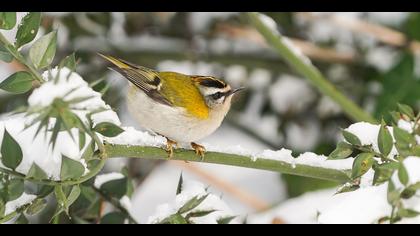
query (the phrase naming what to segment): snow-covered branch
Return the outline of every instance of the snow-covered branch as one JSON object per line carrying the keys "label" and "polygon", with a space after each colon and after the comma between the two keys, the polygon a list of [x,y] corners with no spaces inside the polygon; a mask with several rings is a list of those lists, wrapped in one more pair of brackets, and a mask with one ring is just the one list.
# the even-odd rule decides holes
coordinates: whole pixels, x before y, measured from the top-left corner
{"label": "snow-covered branch", "polygon": [[[327,157],[307,152],[295,158],[292,154],[292,150],[282,149],[277,151],[269,150],[265,150],[261,152],[251,152],[239,146],[233,147],[219,147],[206,145],[207,151],[204,159],[202,162],[218,164],[238,166],[272,171],[315,178],[323,179],[338,182],[345,182],[349,180],[349,175],[351,168],[352,162],[348,160],[335,161],[327,160]],[[109,158],[118,157],[157,159],[167,159],[167,153],[163,148],[165,144],[165,139],[160,136],[155,136],[146,132],[138,131],[130,127],[125,129],[126,131],[120,135],[114,138],[106,138],[104,146],[107,154]],[[172,160],[194,161],[201,162],[200,158],[192,150],[180,148],[176,150]]]}

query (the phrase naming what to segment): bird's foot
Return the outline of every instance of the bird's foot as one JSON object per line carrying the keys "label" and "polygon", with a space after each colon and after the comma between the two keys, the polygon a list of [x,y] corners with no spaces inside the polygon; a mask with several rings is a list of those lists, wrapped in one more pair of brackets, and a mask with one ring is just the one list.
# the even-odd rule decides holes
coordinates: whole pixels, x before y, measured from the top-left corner
{"label": "bird's foot", "polygon": [[178,147],[178,143],[177,142],[172,140],[168,138],[166,138],[167,140],[166,147],[166,151],[168,154],[168,159],[171,159],[173,156],[174,150],[173,146],[176,145],[174,146]]}
{"label": "bird's foot", "polygon": [[191,144],[192,148],[196,151],[194,152],[201,157],[201,161],[205,160],[204,159],[204,157],[206,150],[204,146],[197,144],[193,142]]}

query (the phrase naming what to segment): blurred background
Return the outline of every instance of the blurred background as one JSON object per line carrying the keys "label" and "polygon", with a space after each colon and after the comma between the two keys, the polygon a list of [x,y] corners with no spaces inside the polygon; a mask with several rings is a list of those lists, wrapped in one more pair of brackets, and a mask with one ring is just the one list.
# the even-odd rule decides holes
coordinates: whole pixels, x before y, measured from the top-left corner
{"label": "blurred background", "polygon": [[[237,97],[232,109],[221,128],[201,143],[228,146],[240,146],[253,150],[289,148],[297,154],[307,151],[328,155],[335,147],[340,131],[352,123],[334,102],[321,94],[304,78],[292,71],[276,53],[268,47],[257,31],[253,29],[241,14],[232,12],[190,12],[176,13],[166,12],[128,13],[117,12],[113,13],[43,13],[41,35],[53,29],[58,29],[58,51],[56,57],[57,62],[74,51],[79,60],[77,70],[88,82],[96,82],[94,89],[104,93],[104,99],[116,110],[125,126],[142,127],[133,121],[126,108],[124,98],[127,82],[120,76],[106,68],[106,64],[97,56],[96,52],[111,54],[140,65],[163,71],[174,71],[189,74],[210,75],[222,78],[234,87],[245,86],[247,90]],[[346,95],[377,118],[389,119],[389,113],[398,101],[419,109],[420,105],[420,42],[420,14],[403,12],[303,13],[268,13],[278,24],[278,30],[286,36],[310,58],[315,66]],[[137,186],[132,202],[132,213],[141,223],[154,213],[157,205],[173,199],[181,171],[186,179],[199,180],[209,186],[212,192],[219,193],[237,215],[249,215],[287,203],[289,199],[297,197],[307,192],[324,189],[330,194],[335,183],[256,170],[216,165],[178,162],[118,159],[108,163],[106,171],[119,171],[124,164],[128,166]],[[0,113],[6,113],[25,103],[28,95],[16,96],[0,91]],[[0,62],[0,81],[21,67],[17,64],[8,64]],[[293,223],[294,217],[286,217],[264,217],[265,223]],[[16,32],[3,31],[12,40]],[[296,208],[290,208],[294,211],[301,211]]]}

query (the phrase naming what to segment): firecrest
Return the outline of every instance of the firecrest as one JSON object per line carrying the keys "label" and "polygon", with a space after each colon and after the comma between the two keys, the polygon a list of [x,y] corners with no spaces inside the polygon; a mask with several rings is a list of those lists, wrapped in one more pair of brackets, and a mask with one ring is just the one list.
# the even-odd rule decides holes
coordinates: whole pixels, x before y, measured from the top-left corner
{"label": "firecrest", "polygon": [[121,74],[130,82],[127,97],[128,110],[139,123],[145,128],[165,137],[167,140],[166,150],[170,159],[173,155],[173,147],[178,145],[178,142],[189,142],[196,153],[203,158],[206,150],[203,146],[196,143],[199,140],[213,133],[221,124],[230,108],[233,95],[244,88],[233,89],[223,81],[214,77],[210,76],[187,75],[174,72],[160,72],[137,65],[111,56],[98,54],[113,64],[110,68]]}

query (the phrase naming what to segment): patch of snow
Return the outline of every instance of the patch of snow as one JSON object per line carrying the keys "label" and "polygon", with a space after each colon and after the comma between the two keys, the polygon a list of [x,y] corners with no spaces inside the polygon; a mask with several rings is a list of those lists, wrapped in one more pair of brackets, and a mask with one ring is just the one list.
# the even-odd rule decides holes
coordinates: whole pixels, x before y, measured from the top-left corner
{"label": "patch of snow", "polygon": [[237,12],[193,12],[189,14],[189,22],[191,25],[193,31],[197,33],[201,32],[206,30],[212,21],[219,19],[223,20],[238,14]]}
{"label": "patch of snow", "polygon": [[341,113],[341,108],[335,101],[330,98],[326,96],[322,96],[318,103],[317,107],[316,108],[318,115],[323,118],[330,117]]}
{"label": "patch of snow", "polygon": [[97,188],[100,188],[103,184],[114,180],[123,179],[124,177],[124,175],[120,173],[116,172],[112,172],[112,173],[103,174],[99,175],[97,175],[94,182],[94,186]]}
{"label": "patch of snow", "polygon": [[274,110],[282,114],[289,112],[299,112],[307,108],[314,99],[315,99],[316,95],[314,91],[311,87],[303,78],[299,78],[291,75],[283,75],[272,85],[269,91],[269,95],[272,106]]}
{"label": "patch of snow", "polygon": [[389,215],[391,211],[391,207],[387,201],[387,183],[379,186],[373,186],[365,188],[361,188],[355,191],[351,192],[338,194],[330,197],[329,202],[327,205],[319,209],[320,213],[318,220],[319,223],[326,224],[337,224],[341,223],[352,224],[368,224],[373,223],[382,217]]}
{"label": "patch of snow", "polygon": [[105,140],[110,143],[114,144],[125,145],[129,145],[148,146],[161,147],[165,145],[166,141],[166,140],[163,136],[155,135],[150,134],[149,132],[136,130],[135,128],[131,127],[122,127],[125,131],[118,136],[112,138],[104,137],[104,141]]}
{"label": "patch of snow", "polygon": [[249,224],[271,224],[275,219],[279,219],[283,220],[286,224],[314,224],[318,223],[317,218],[318,212],[319,214],[319,209],[329,205],[330,201],[330,198],[334,195],[335,191],[334,189],[328,189],[326,190],[321,190],[313,192],[306,193],[298,197],[290,199],[267,211],[250,215],[247,219]]}
{"label": "patch of snow", "polygon": [[[24,117],[23,113],[18,115],[9,116],[0,122],[0,147],[4,132],[4,126],[10,134],[18,143],[21,148],[23,155],[22,161],[16,169],[18,172],[26,174],[29,170],[33,163],[36,163],[40,168],[44,170],[48,177],[55,180],[59,180],[60,178],[61,161],[62,155],[82,163],[86,168],[86,163],[82,160],[80,158],[85,148],[90,141],[90,137],[86,136],[86,145],[84,149],[80,150],[78,142],[73,141],[67,132],[60,132],[57,137],[56,146],[52,152],[52,147],[49,143],[52,133],[53,132],[48,132],[45,137],[42,131],[35,139],[34,137],[37,129],[37,125],[32,126],[24,131],[25,125],[28,121],[29,117]],[[72,128],[71,132],[77,141],[78,139],[78,130]]]}
{"label": "patch of snow", "polygon": [[15,211],[19,208],[23,206],[32,202],[32,201],[38,196],[34,195],[23,193],[20,197],[12,201],[7,202],[5,206],[5,215],[7,215],[14,212]]}
{"label": "patch of snow", "polygon": [[247,78],[248,78],[247,71],[245,67],[241,65],[232,65],[225,68],[224,77],[229,83],[230,85],[234,87],[238,87],[244,84]]}
{"label": "patch of snow", "polygon": [[278,161],[287,163],[293,166],[300,165],[306,165],[310,166],[315,167],[329,168],[339,170],[347,170],[351,169],[353,160],[352,159],[336,160],[327,160],[328,157],[310,152],[304,153],[295,158],[292,155],[292,151],[287,149],[282,148],[281,150],[276,151],[270,150],[266,150],[259,154],[254,154],[254,160],[261,159],[265,159]]}
{"label": "patch of snow", "polygon": [[292,149],[299,151],[303,151],[312,150],[315,146],[319,142],[321,134],[321,130],[319,122],[313,119],[311,120],[306,120],[300,123],[293,122],[289,122],[286,127],[286,131],[287,143]]}
{"label": "patch of snow", "polygon": [[130,198],[127,196],[123,196],[119,201],[121,205],[122,206],[127,210],[130,212],[132,208],[132,204]]}
{"label": "patch of snow", "polygon": [[[29,124],[33,119],[33,115],[25,117],[25,113],[4,117],[0,124],[0,137],[3,138],[4,126],[8,131],[19,144],[23,153],[23,157],[22,161],[16,170],[24,174],[29,170],[34,162],[45,171],[49,178],[56,180],[60,180],[61,159],[63,155],[72,159],[78,161],[86,167],[86,163],[80,157],[91,140],[89,136],[86,136],[86,143],[84,148],[80,150],[78,141],[78,129],[71,129],[74,141],[67,132],[60,132],[57,137],[56,145],[53,151],[49,141],[53,132],[48,132],[44,135],[42,131],[35,139],[35,134],[38,127],[38,123],[24,130],[25,124]],[[120,126],[119,118],[116,113],[102,100],[101,95],[89,87],[87,83],[76,73],[71,71],[67,68],[58,69],[58,67],[51,70],[51,78],[58,78],[44,83],[39,88],[35,89],[28,99],[28,105],[31,107],[43,107],[48,106],[57,98],[61,98],[65,101],[80,97],[89,97],[91,98],[79,103],[71,105],[70,109],[79,116],[82,121],[87,122],[86,114],[98,109],[107,109],[106,111],[95,113],[92,117],[94,124],[105,122],[110,122]],[[51,119],[49,130],[54,126],[55,121]],[[50,79],[47,71],[43,76],[46,80]]]}
{"label": "patch of snow", "polygon": [[383,46],[381,47],[376,47],[370,48],[366,55],[366,59],[367,63],[373,66],[379,70],[381,72],[385,72],[391,69],[395,64],[399,58],[399,54],[398,51],[390,47]]}
{"label": "patch of snow", "polygon": [[257,68],[252,71],[249,76],[249,81],[247,86],[251,89],[254,90],[261,90],[266,87],[271,83],[271,72],[265,69],[261,69]]}
{"label": "patch of snow", "polygon": [[409,17],[410,13],[408,12],[369,12],[367,16],[370,21],[382,24],[394,26],[398,26],[404,22]]}
{"label": "patch of snow", "polygon": [[398,127],[410,133],[412,133],[413,132],[414,122],[411,122],[401,119],[398,122]]}
{"label": "patch of snow", "polygon": [[[183,188],[180,194],[177,195],[174,200],[169,203],[163,204],[158,206],[154,215],[150,216],[147,223],[157,223],[161,221],[167,217],[175,213],[185,204],[190,200],[195,197],[201,197],[208,194],[204,185],[201,183],[194,181],[187,181],[189,180],[183,182]],[[190,220],[197,224],[216,224],[218,219],[231,216],[235,216],[231,210],[219,197],[213,194],[209,194],[205,200],[202,203],[192,210],[192,212],[196,211],[215,210],[216,211],[203,217],[193,218]],[[187,213],[183,214],[186,215]]]}

